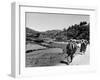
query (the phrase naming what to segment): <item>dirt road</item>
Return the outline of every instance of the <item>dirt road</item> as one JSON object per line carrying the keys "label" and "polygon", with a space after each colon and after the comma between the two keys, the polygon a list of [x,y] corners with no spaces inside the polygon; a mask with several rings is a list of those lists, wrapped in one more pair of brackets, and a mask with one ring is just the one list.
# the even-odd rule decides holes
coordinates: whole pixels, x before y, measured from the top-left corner
{"label": "dirt road", "polygon": [[81,55],[78,54],[76,55],[75,56],[73,59],[72,63],[69,65],[88,65],[89,63],[90,58],[90,54],[89,49],[90,51],[89,46],[88,44],[85,54]]}

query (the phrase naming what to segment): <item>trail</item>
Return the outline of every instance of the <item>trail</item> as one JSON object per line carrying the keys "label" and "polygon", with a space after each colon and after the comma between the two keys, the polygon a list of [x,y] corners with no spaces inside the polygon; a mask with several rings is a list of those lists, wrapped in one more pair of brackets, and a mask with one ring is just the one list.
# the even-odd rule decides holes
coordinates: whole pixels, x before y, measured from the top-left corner
{"label": "trail", "polygon": [[90,57],[89,46],[88,44],[85,54],[81,55],[78,54],[74,56],[76,57],[73,58],[72,64],[71,62],[70,65],[88,65],[89,63]]}

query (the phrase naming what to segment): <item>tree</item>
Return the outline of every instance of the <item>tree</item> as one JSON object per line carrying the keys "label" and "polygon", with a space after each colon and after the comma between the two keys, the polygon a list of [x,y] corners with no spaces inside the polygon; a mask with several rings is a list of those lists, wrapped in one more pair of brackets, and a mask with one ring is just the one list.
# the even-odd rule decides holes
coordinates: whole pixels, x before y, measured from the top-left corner
{"label": "tree", "polygon": [[86,23],[88,22],[83,21],[85,22],[80,22],[79,26],[78,24],[73,25],[67,29],[67,35],[68,39],[84,39],[88,41],[89,43],[90,37],[89,39],[90,33],[89,35],[90,31],[89,33],[90,30],[89,29],[90,25],[88,24]]}

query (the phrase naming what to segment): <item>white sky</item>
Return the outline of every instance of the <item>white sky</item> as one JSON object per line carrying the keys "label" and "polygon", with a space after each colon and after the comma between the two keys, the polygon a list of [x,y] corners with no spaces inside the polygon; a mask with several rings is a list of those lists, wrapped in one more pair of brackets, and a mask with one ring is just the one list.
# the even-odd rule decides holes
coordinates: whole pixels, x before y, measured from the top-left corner
{"label": "white sky", "polygon": [[60,30],[64,28],[66,28],[66,29],[70,26],[74,24],[78,24],[82,21],[86,21],[89,22],[89,16],[87,15],[78,15],[64,14],[55,14],[41,13],[26,13],[26,27],[28,27],[38,31],[42,31],[51,30],[60,29]]}

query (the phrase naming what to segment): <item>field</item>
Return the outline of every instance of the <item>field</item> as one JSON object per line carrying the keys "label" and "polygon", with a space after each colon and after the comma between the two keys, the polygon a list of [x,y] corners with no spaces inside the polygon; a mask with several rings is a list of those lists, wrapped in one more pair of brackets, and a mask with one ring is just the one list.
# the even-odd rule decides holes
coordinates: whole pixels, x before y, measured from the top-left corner
{"label": "field", "polygon": [[62,55],[63,52],[61,48],[46,48],[37,44],[29,44],[26,46],[26,50],[31,50],[32,49],[37,50],[29,53],[26,53],[26,67],[40,66],[52,66],[58,63],[60,62],[58,61],[61,61],[63,57],[63,53]]}

